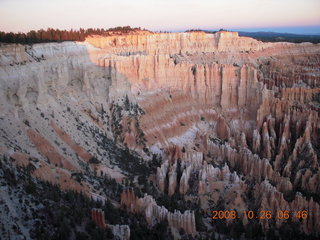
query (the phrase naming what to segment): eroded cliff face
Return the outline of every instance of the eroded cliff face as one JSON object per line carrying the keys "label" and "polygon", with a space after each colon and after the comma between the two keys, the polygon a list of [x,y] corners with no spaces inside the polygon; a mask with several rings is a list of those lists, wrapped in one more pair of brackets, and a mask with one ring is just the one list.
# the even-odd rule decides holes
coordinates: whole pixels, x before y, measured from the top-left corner
{"label": "eroded cliff face", "polygon": [[[210,214],[200,214],[196,220],[192,212],[169,212],[157,203],[157,197],[165,195],[174,201],[177,195],[194,204],[204,212],[223,209],[230,210],[236,209],[239,213],[252,208],[268,211],[287,210],[307,210],[311,215],[298,226],[301,233],[318,236],[320,180],[319,166],[320,102],[320,44],[263,43],[250,38],[240,37],[234,32],[219,32],[213,35],[201,32],[181,33],[144,33],[118,36],[90,36],[84,43],[66,42],[62,43],[36,44],[32,46],[4,45],[0,47],[0,118],[0,154],[10,157],[20,166],[32,166],[35,177],[58,184],[64,189],[75,189],[102,201],[109,197],[94,187],[94,182],[84,178],[79,183],[73,176],[80,174],[112,177],[120,184],[130,179],[130,169],[120,163],[117,149],[127,148],[138,153],[149,167],[155,155],[163,159],[156,171],[149,173],[146,183],[130,182],[136,187],[144,189],[149,195],[139,199],[130,192],[123,193],[121,201],[130,211],[141,213],[151,225],[165,218],[175,231],[175,237],[180,238],[179,228],[195,235],[196,231],[206,232],[195,228],[195,221],[202,221],[207,231],[216,231],[215,223],[210,220]],[[284,223],[276,220],[272,221],[258,221],[265,233],[272,229],[280,229]],[[242,224],[246,229],[250,224],[250,220],[243,219]],[[151,184],[156,190],[151,193],[146,186]],[[228,220],[229,227],[235,222]]]}
{"label": "eroded cliff face", "polygon": [[142,198],[137,198],[132,190],[125,190],[121,195],[121,204],[125,206],[129,211],[142,214],[145,216],[146,220],[150,225],[154,225],[155,223],[160,222],[166,219],[170,227],[178,229],[182,229],[187,232],[185,233],[192,234],[196,233],[195,217],[194,212],[190,211],[186,211],[182,214],[180,211],[170,212],[164,207],[158,206],[154,199],[150,196],[146,195]]}

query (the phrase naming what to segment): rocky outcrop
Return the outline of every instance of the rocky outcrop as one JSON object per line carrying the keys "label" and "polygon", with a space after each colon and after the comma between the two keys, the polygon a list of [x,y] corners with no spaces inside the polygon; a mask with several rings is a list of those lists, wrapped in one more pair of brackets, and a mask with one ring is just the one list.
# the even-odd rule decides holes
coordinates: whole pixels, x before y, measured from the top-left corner
{"label": "rocky outcrop", "polygon": [[239,184],[240,180],[236,172],[232,173],[230,171],[227,165],[225,165],[222,169],[216,168],[215,169],[212,165],[208,165],[205,161],[205,163],[202,170],[201,168],[199,175],[200,175],[199,188],[199,194],[203,194],[212,192],[216,188],[215,184],[220,184],[217,182],[224,182],[222,183],[226,185],[235,184]]}
{"label": "rocky outcrop", "polygon": [[125,190],[121,195],[121,205],[125,206],[131,212],[143,214],[149,224],[152,225],[165,219],[167,219],[170,227],[175,228],[178,230],[182,229],[188,233],[192,234],[196,232],[195,217],[194,212],[190,211],[186,211],[182,214],[180,211],[170,212],[164,207],[158,206],[154,199],[150,196],[145,194],[143,198],[137,198],[132,190]]}
{"label": "rocky outcrop", "polygon": [[104,211],[100,209],[92,209],[91,212],[91,219],[96,223],[99,228],[104,229],[108,226],[107,225],[105,222],[105,218]]}
{"label": "rocky outcrop", "polygon": [[176,161],[173,165],[172,164],[169,172],[168,175],[168,195],[170,196],[174,194],[176,190],[177,182],[177,163]]}
{"label": "rocky outcrop", "polygon": [[[196,32],[180,33],[153,33],[149,32],[135,33],[130,33],[126,35],[100,36],[90,36],[86,38],[86,41],[96,47],[102,49],[108,53],[117,54],[121,56],[127,56],[140,54],[151,55],[169,54],[178,53],[186,53],[193,54],[203,52],[245,52],[247,53],[262,52],[270,55],[297,51],[297,47],[295,44],[287,43],[263,43],[254,39],[246,37],[239,37],[237,32],[220,31],[215,34],[208,34],[201,31]],[[306,44],[302,47],[308,48],[309,52],[312,48],[312,44]]]}
{"label": "rocky outcrop", "polygon": [[182,194],[186,194],[189,188],[189,181],[193,167],[194,166],[190,165],[188,166],[184,169],[180,180],[179,187],[179,192]]}
{"label": "rocky outcrop", "polygon": [[162,167],[158,167],[157,170],[157,183],[160,191],[163,192],[164,192],[165,188],[165,183],[168,170],[168,166],[169,164],[167,161],[160,166]]}
{"label": "rocky outcrop", "polygon": [[114,236],[114,239],[125,240],[130,240],[130,229],[128,225],[108,225],[109,229],[110,227]]}
{"label": "rocky outcrop", "polygon": [[125,240],[129,240],[130,238],[130,229],[128,225],[114,225],[106,224],[105,221],[105,215],[103,210],[94,208],[94,209],[91,210],[91,218],[99,228],[103,229],[110,228],[114,236],[114,239]]}
{"label": "rocky outcrop", "polygon": [[[314,202],[312,198],[309,201],[299,193],[296,194],[295,199],[291,202],[287,202],[284,198],[283,194],[279,192],[266,180],[261,183],[261,184],[256,186],[255,193],[255,198],[261,201],[261,205],[260,209],[263,210],[267,209],[273,213],[276,220],[276,226],[279,227],[286,220],[276,216],[279,211],[289,211],[290,219],[294,222],[299,222],[305,233],[309,234],[311,233],[317,236],[319,235],[319,219],[320,207],[318,203]],[[270,222],[265,219],[260,221],[264,224],[262,224],[265,229],[270,229]],[[306,217],[302,218],[297,215],[298,211],[306,211],[307,215]]]}
{"label": "rocky outcrop", "polygon": [[[169,196],[173,195],[178,187],[179,193],[184,194],[188,191],[189,187],[189,183],[190,177],[192,172],[198,171],[202,167],[203,163],[203,153],[193,151],[181,152],[180,148],[176,146],[172,146],[167,149],[167,157],[172,160],[168,161],[167,159],[161,166],[157,168],[156,180],[160,191],[163,192],[167,191]],[[180,176],[180,178],[177,177]]]}
{"label": "rocky outcrop", "polygon": [[[157,55],[161,54],[182,53],[212,52],[217,51],[230,51],[230,49],[237,51],[252,51],[261,49],[261,43],[253,39],[242,37],[240,42],[239,37],[237,32],[220,32],[216,34],[207,34],[204,32],[198,31],[200,32],[182,33],[157,33],[135,34],[131,34],[124,36],[111,36],[103,37],[95,36],[87,37],[86,41],[96,47],[101,48],[110,53],[118,54],[124,56],[139,54],[148,54]],[[266,48],[269,45],[265,44]]]}

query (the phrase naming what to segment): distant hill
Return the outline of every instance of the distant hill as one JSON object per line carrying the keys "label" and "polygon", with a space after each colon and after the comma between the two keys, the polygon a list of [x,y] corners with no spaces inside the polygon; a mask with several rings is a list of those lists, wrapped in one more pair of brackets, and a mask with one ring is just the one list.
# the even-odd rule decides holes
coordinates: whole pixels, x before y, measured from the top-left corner
{"label": "distant hill", "polygon": [[304,35],[287,33],[267,32],[239,32],[239,36],[245,36],[254,38],[261,41],[268,42],[288,42],[299,43],[303,42],[320,43],[320,35]]}

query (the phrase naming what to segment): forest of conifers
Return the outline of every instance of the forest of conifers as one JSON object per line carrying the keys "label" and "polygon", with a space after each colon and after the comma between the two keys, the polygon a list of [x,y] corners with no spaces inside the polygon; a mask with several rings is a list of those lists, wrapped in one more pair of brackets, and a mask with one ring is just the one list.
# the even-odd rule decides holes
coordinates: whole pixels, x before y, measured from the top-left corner
{"label": "forest of conifers", "polygon": [[8,33],[0,31],[0,42],[9,43],[19,43],[26,44],[48,42],[74,41],[84,41],[86,36],[91,35],[109,35],[113,32],[122,33],[127,33],[131,31],[140,30],[142,29],[138,28],[132,28],[129,26],[122,27],[117,27],[108,29],[98,28],[91,28],[85,29],[81,28],[78,30],[62,30],[50,28],[46,30],[40,29],[42,30],[35,31],[33,30],[26,33],[20,33],[22,32],[16,33],[10,32]]}

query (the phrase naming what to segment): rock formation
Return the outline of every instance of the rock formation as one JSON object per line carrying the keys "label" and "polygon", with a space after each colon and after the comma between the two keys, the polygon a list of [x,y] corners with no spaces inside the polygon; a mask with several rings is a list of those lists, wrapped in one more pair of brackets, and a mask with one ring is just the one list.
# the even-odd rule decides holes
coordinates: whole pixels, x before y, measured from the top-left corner
{"label": "rock formation", "polygon": [[128,240],[130,239],[130,229],[128,225],[114,225],[106,224],[105,221],[105,215],[103,210],[99,209],[92,209],[91,212],[91,218],[99,228],[103,229],[110,228],[112,232],[114,235],[115,239]]}
{"label": "rock formation", "polygon": [[[320,207],[318,203],[314,202],[312,198],[308,201],[304,196],[303,198],[301,194],[297,194],[292,202],[288,202],[284,199],[283,194],[278,191],[266,180],[260,183],[262,184],[256,186],[255,197],[261,201],[261,205],[260,209],[263,210],[267,209],[276,215],[280,211],[284,211],[286,210],[290,212],[290,218],[295,222],[303,221],[299,224],[305,233],[312,233],[319,234],[319,219]],[[297,212],[307,211],[308,218],[304,219],[297,217]],[[275,217],[276,221],[276,226],[280,227],[285,220],[280,217]],[[268,220],[261,220],[265,229],[270,228]]]}
{"label": "rock formation", "polygon": [[107,225],[105,222],[105,218],[104,211],[100,209],[92,209],[91,212],[91,216],[92,220],[96,223],[99,228],[104,229],[108,226]]}
{"label": "rock formation", "polygon": [[[239,37],[238,33],[223,31],[212,34],[199,31],[183,33],[156,33],[142,31],[124,35],[102,36],[89,36],[85,42],[68,42],[27,45],[11,44],[0,45],[0,154],[12,160],[16,165],[28,168],[32,176],[59,185],[64,189],[80,191],[93,198],[104,202],[106,193],[95,187],[96,182],[87,176],[115,179],[117,184],[132,184],[151,193],[139,199],[130,191],[124,191],[121,195],[121,203],[130,212],[142,214],[150,225],[167,218],[171,227],[178,230],[183,229],[188,233],[196,234],[194,208],[184,212],[171,211],[157,205],[157,197],[165,195],[170,199],[179,195],[180,199],[200,208],[204,212],[209,212],[218,206],[239,211],[250,210],[253,201],[260,209],[276,210],[286,206],[293,211],[304,208],[316,214],[319,210],[320,178],[319,165],[320,113],[320,45],[308,43],[295,44],[282,42],[274,43],[261,42],[251,38]],[[301,222],[301,233],[319,237],[319,218],[311,214],[309,220]],[[207,232],[215,229],[208,216],[203,214],[202,219]],[[116,236],[128,236],[128,228],[114,226]],[[265,221],[260,221],[265,233],[274,226]],[[105,226],[97,217],[100,213],[94,211],[98,226]],[[276,229],[280,229],[284,222],[276,221]],[[154,159],[162,159],[156,166],[151,166]],[[119,202],[119,194],[114,194],[114,202]],[[132,171],[145,172],[135,177]],[[232,221],[227,221],[228,226],[232,229]],[[140,159],[137,163],[132,163],[132,159]],[[151,192],[151,183],[155,189]]]}
{"label": "rock formation", "polygon": [[196,233],[195,218],[194,212],[190,211],[186,211],[182,214],[180,211],[170,212],[164,207],[158,206],[152,196],[146,195],[142,198],[137,198],[132,190],[128,189],[121,193],[121,205],[125,206],[131,212],[143,214],[150,225],[154,225],[156,223],[167,219],[170,227],[175,228],[178,230],[182,229],[188,233],[191,234]]}
{"label": "rock formation", "polygon": [[110,227],[115,238],[115,239],[128,240],[130,239],[130,229],[128,225],[107,225]]}

